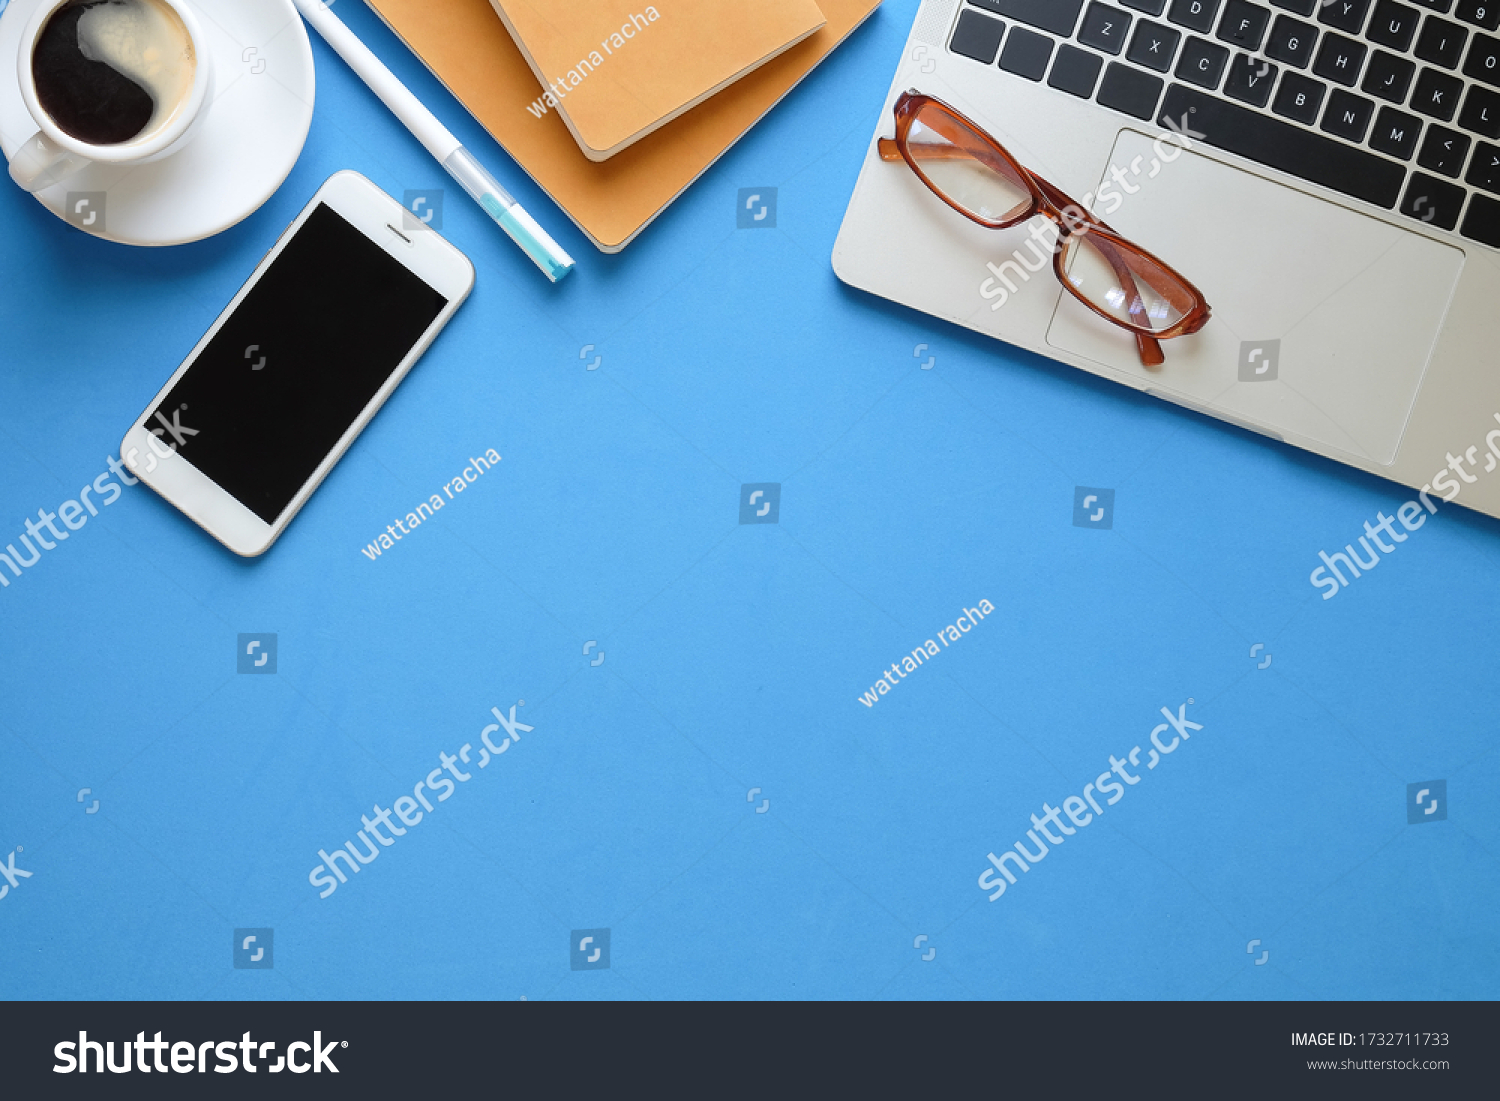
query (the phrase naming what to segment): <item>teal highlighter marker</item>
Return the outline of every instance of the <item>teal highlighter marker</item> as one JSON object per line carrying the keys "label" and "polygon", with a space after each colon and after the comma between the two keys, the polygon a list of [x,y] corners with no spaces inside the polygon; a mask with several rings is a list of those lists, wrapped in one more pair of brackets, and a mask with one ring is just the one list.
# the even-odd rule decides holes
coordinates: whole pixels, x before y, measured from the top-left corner
{"label": "teal highlighter marker", "polygon": [[531,258],[551,281],[558,282],[574,268],[574,261],[468,151],[460,145],[442,161],[443,166],[464,189]]}
{"label": "teal highlighter marker", "polygon": [[564,278],[575,266],[574,260],[456,139],[452,134],[329,9],[324,0],[293,0],[304,17],[437,160],[466,193],[470,195],[554,283]]}

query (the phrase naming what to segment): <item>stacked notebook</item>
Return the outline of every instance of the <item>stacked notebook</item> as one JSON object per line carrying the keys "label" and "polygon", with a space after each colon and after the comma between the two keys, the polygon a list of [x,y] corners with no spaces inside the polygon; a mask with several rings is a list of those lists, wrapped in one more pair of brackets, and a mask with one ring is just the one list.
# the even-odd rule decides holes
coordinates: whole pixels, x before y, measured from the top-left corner
{"label": "stacked notebook", "polygon": [[663,0],[662,6],[632,4],[632,0],[490,0],[544,90],[528,111],[535,117],[550,109],[560,115],[587,158],[600,162],[657,129],[826,25],[815,0],[763,0],[745,5],[714,0]]}
{"label": "stacked notebook", "polygon": [[761,0],[753,6],[714,0],[494,0],[366,0],[384,20],[602,251],[618,252],[873,11],[880,0]]}

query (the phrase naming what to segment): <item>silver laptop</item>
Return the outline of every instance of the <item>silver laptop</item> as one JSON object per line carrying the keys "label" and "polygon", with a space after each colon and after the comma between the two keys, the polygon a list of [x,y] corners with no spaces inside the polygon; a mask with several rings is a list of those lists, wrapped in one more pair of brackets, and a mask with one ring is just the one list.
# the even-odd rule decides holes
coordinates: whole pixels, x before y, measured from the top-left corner
{"label": "silver laptop", "polygon": [[982,228],[944,205],[902,161],[882,161],[873,139],[834,248],[834,271],[852,286],[1425,492],[1435,505],[1446,499],[1500,517],[1500,36],[1500,0],[924,0],[909,38],[875,137],[893,137],[892,104],[907,89],[935,96],[982,126],[1027,168],[1083,202],[1120,233],[1166,261],[1204,292],[1213,315],[1202,331],[1164,341],[1165,364],[1143,367],[1131,334],[1104,321],[1063,291],[1026,225],[998,231]]}

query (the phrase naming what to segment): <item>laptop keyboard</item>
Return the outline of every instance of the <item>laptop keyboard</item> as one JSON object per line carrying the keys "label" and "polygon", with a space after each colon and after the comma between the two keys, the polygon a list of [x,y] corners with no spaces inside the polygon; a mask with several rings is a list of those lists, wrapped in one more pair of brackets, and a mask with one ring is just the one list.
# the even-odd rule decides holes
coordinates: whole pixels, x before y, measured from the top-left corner
{"label": "laptop keyboard", "polygon": [[1489,246],[1500,249],[1500,36],[1499,0],[1139,0],[964,0],[950,40],[949,51],[1145,121],[1205,135],[1199,141]]}

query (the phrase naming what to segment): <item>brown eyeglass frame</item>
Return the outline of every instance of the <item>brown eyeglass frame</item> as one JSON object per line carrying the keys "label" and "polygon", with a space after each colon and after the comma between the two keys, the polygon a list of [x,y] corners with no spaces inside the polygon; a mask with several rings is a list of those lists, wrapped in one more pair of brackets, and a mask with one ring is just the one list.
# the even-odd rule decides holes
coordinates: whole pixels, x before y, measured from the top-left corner
{"label": "brown eyeglass frame", "polygon": [[[904,160],[914,173],[938,198],[963,216],[988,229],[1013,228],[1040,213],[1059,227],[1059,237],[1053,251],[1053,269],[1060,283],[1083,305],[1105,320],[1134,334],[1143,366],[1159,367],[1165,359],[1158,341],[1201,331],[1211,315],[1210,306],[1200,291],[1185,277],[1152,253],[1128,241],[1048,181],[1025,168],[987,132],[958,111],[934,97],[912,90],[903,93],[894,106],[895,139],[879,139],[879,156],[886,161]],[[975,144],[946,146],[948,158],[962,157],[986,162],[989,154],[1002,160],[1028,189],[1032,200],[1020,213],[1000,221],[989,221],[960,206],[928,178],[909,149],[908,132],[920,110],[931,107],[959,125],[959,133]],[[1183,317],[1166,329],[1158,331],[1145,323],[1134,324],[1113,316],[1089,300],[1068,279],[1062,265],[1065,239],[1087,233],[1093,238],[1101,254],[1108,260],[1130,298],[1129,312],[1134,317],[1143,317],[1146,311],[1135,281],[1120,254],[1123,250],[1145,258],[1175,280],[1192,296],[1193,304]]]}

